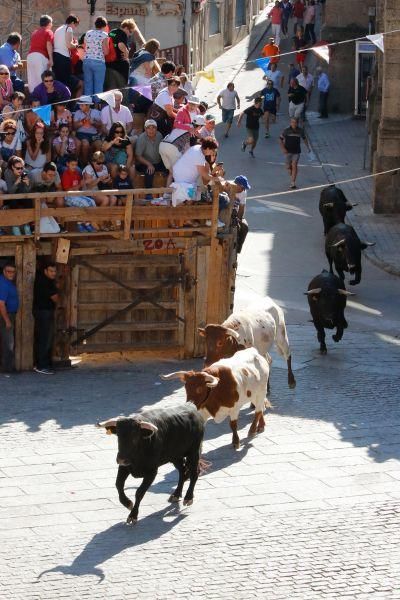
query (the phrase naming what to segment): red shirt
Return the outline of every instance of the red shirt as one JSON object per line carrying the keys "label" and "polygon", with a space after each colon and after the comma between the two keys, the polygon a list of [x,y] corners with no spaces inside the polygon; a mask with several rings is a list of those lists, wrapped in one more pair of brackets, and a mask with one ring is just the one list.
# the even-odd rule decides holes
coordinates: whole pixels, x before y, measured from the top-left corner
{"label": "red shirt", "polygon": [[32,33],[30,44],[29,53],[36,52],[43,54],[47,59],[49,56],[46,45],[48,41],[53,45],[54,34],[51,30],[47,29],[39,28]]}
{"label": "red shirt", "polygon": [[305,6],[303,2],[299,1],[300,2],[296,2],[293,6],[293,16],[300,19],[304,17],[303,16],[305,10]]}
{"label": "red shirt", "polygon": [[67,191],[72,190],[75,183],[80,183],[82,180],[82,176],[78,170],[71,171],[70,169],[66,169],[61,176],[61,182],[63,190]]}

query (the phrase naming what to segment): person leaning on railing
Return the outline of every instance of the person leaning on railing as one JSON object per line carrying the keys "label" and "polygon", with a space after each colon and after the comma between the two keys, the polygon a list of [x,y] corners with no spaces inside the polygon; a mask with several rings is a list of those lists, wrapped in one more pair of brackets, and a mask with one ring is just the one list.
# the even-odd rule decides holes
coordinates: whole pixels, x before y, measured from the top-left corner
{"label": "person leaning on railing", "polygon": [[[28,194],[31,190],[31,186],[28,174],[25,170],[25,164],[22,158],[15,156],[11,156],[4,174],[4,178],[7,185],[7,192],[10,194]],[[31,209],[33,206],[33,202],[31,198],[13,199],[9,200],[5,199],[4,203],[6,208],[13,209]],[[24,235],[31,235],[31,230],[30,225],[27,223],[22,226]],[[21,230],[19,226],[12,226],[12,235],[21,235]]]}

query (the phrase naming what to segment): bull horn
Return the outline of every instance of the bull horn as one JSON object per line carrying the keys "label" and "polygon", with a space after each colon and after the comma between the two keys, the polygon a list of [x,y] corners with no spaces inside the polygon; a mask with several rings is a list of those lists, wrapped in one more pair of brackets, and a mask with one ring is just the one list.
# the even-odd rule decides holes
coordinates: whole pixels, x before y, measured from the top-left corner
{"label": "bull horn", "polygon": [[115,417],[102,422],[97,422],[95,426],[98,428],[105,428],[107,429],[111,427],[115,427],[117,422],[119,419],[119,417]]}
{"label": "bull horn", "polygon": [[317,288],[309,290],[303,294],[307,295],[318,294],[321,292],[322,288]]}
{"label": "bull horn", "polygon": [[334,207],[334,203],[330,202],[331,203],[325,203],[323,206],[325,207],[332,208]]}
{"label": "bull horn", "polygon": [[206,335],[206,333],[205,328],[198,327],[197,329],[197,333],[198,332],[200,336],[205,337]]}
{"label": "bull horn", "polygon": [[363,242],[364,245],[368,247],[375,246],[376,244],[376,242]]}
{"label": "bull horn", "polygon": [[153,434],[158,432],[158,427],[155,425],[149,422],[145,421],[139,421],[140,427],[143,429],[150,430],[152,433]]}
{"label": "bull horn", "polygon": [[356,294],[346,290],[342,289],[338,289],[338,293],[341,295],[348,296],[355,296]]}
{"label": "bull horn", "polygon": [[206,380],[207,387],[213,388],[217,386],[219,382],[219,378],[216,377],[208,373],[204,373],[205,377],[205,382]]}
{"label": "bull horn", "polygon": [[169,374],[164,375],[162,374],[159,375],[161,379],[165,380],[180,379],[181,381],[185,381],[185,375],[187,375],[188,371],[176,371],[178,372],[173,372]]}
{"label": "bull horn", "polygon": [[238,341],[240,338],[240,336],[238,332],[230,328],[225,328],[226,333],[233,337]]}
{"label": "bull horn", "polygon": [[344,244],[346,240],[344,238],[342,239],[337,242],[330,245],[332,247],[338,247],[340,245]]}

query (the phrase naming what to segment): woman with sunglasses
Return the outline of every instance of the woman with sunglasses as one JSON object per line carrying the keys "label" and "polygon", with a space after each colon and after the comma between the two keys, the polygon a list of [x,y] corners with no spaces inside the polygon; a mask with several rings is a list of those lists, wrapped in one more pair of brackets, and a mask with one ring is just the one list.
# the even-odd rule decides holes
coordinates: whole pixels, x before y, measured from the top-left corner
{"label": "woman with sunglasses", "polygon": [[[11,119],[6,119],[2,124],[0,129],[0,156],[2,161],[7,162],[11,156],[15,156],[22,157],[22,145],[21,141],[17,135],[17,124],[15,120]],[[6,166],[2,164],[3,168]]]}
{"label": "woman with sunglasses", "polygon": [[[25,165],[23,159],[17,156],[11,156],[7,163],[7,167],[4,173],[4,178],[7,185],[7,193],[12,194],[20,194],[29,193],[31,186],[29,178],[25,170]],[[33,204],[31,199],[15,199],[11,200],[5,201],[6,206],[11,209],[17,209],[32,208]],[[24,235],[31,235],[31,229],[29,224],[24,224],[22,227]],[[21,230],[19,226],[12,226],[12,235],[21,235]]]}
{"label": "woman with sunglasses", "polygon": [[[105,163],[105,157],[104,153],[100,151],[95,151],[92,156],[92,159],[82,172],[85,190],[98,190],[100,191],[110,189],[112,188],[112,179]],[[97,194],[92,196],[98,207],[116,206],[117,200],[116,196],[104,194]],[[101,231],[107,231],[114,228],[109,226],[105,221],[99,224]]]}
{"label": "woman with sunglasses", "polygon": [[50,70],[45,70],[41,75],[42,83],[35,87],[32,94],[35,98],[39,99],[41,105],[53,104],[57,102],[70,100],[71,96],[71,92],[68,87],[59,81],[55,80],[54,73]]}
{"label": "woman with sunglasses", "polygon": [[42,168],[46,162],[51,161],[51,147],[45,126],[42,122],[37,122],[34,127],[26,143],[25,161],[28,169],[29,170],[36,168]]}
{"label": "woman with sunglasses", "polygon": [[17,136],[20,140],[22,144],[26,139],[26,133],[24,125],[24,120],[25,114],[23,108],[23,104],[25,99],[25,95],[21,92],[15,91],[11,97],[11,104],[4,107],[2,113],[3,119],[13,119],[16,123],[17,132]]}
{"label": "woman with sunglasses", "polygon": [[105,154],[105,159],[112,178],[114,179],[117,175],[119,166],[123,165],[127,167],[131,180],[133,180],[135,172],[135,167],[133,161],[133,151],[132,146],[128,137],[124,125],[118,121],[112,124],[111,128],[102,145],[102,150]]}
{"label": "woman with sunglasses", "polygon": [[10,76],[10,71],[6,65],[0,65],[0,111],[7,105],[11,104],[11,98],[14,91],[12,83]]}

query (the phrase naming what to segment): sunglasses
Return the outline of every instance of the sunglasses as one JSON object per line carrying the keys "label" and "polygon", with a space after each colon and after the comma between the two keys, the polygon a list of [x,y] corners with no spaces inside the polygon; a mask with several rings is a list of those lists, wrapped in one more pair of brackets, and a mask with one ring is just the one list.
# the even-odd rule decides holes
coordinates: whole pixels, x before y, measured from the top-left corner
{"label": "sunglasses", "polygon": [[44,83],[48,82],[52,82],[55,80],[53,79],[44,79],[44,81],[43,79]]}
{"label": "sunglasses", "polygon": [[14,166],[12,167],[16,170],[22,171],[23,169],[23,167],[21,166]]}
{"label": "sunglasses", "polygon": [[98,165],[103,165],[106,163],[97,161],[96,162],[95,164]]}
{"label": "sunglasses", "polygon": [[7,72],[0,72],[0,76],[1,75],[9,76],[9,73]]}
{"label": "sunglasses", "polygon": [[123,130],[119,129],[117,129],[116,128],[115,133],[124,133]]}

